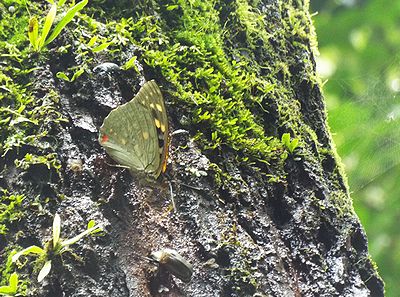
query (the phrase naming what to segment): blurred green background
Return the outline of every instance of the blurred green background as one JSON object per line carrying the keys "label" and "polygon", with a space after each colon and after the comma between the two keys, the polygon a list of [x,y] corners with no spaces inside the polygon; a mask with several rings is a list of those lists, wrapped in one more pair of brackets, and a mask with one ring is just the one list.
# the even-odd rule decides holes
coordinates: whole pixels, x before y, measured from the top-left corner
{"label": "blurred green background", "polygon": [[313,17],[317,32],[320,55],[317,61],[317,68],[323,81],[328,80],[323,87],[328,109],[329,122],[339,154],[344,162],[355,209],[368,235],[370,252],[386,285],[386,296],[400,296],[400,128],[400,1],[378,0],[336,0],[332,1],[311,1],[313,11],[319,13]]}

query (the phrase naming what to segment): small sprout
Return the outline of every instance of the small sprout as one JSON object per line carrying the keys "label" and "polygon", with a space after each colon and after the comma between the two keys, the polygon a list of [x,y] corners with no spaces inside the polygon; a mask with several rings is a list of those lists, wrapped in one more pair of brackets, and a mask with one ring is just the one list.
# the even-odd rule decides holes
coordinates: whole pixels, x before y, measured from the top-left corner
{"label": "small sprout", "polygon": [[161,267],[166,269],[172,274],[180,279],[185,282],[190,282],[193,272],[193,266],[188,262],[176,251],[172,249],[165,249],[150,253],[150,258],[156,261]]}
{"label": "small sprout", "polygon": [[72,45],[66,45],[64,46],[60,46],[56,49],[57,53],[62,54],[66,54],[68,52],[68,48],[72,47],[70,46]]}
{"label": "small sprout", "polygon": [[86,45],[89,47],[93,47],[97,40],[99,36],[97,35],[96,35],[92,37]]}
{"label": "small sprout", "polygon": [[171,11],[179,8],[179,5],[167,5],[166,9],[168,10],[166,11]]}
{"label": "small sprout", "polygon": [[56,75],[56,77],[63,80],[68,81],[70,82],[70,78],[63,72],[57,72]]}
{"label": "small sprout", "polygon": [[51,269],[52,263],[52,259],[53,255],[57,256],[63,253],[68,250],[69,246],[75,243],[85,236],[91,234],[93,234],[102,231],[101,225],[95,225],[93,220],[89,221],[88,225],[88,229],[74,237],[70,239],[64,240],[60,239],[61,227],[61,220],[59,215],[55,214],[53,222],[52,239],[46,243],[44,249],[40,247],[36,246],[32,246],[28,247],[17,253],[12,257],[12,262],[16,262],[22,255],[36,254],[40,258],[45,259],[45,262],[40,271],[38,277],[38,282],[41,282],[49,273]]}
{"label": "small sprout", "polygon": [[[107,47],[114,43],[112,41],[107,43],[107,38],[103,37],[101,37],[98,35],[94,35],[86,44],[85,42],[85,47],[91,51],[93,53],[99,52],[103,50],[107,49]],[[81,55],[84,53],[80,54]]]}
{"label": "small sprout", "polygon": [[294,139],[290,140],[290,135],[289,133],[285,133],[282,135],[281,142],[283,143],[290,153],[293,153],[294,151],[297,147],[299,143],[299,139],[297,138],[292,138]]}
{"label": "small sprout", "polygon": [[0,286],[0,295],[5,296],[14,296],[17,294],[18,288],[18,275],[15,271],[14,273],[12,273],[9,279],[9,285],[4,286]]}
{"label": "small sprout", "polygon": [[85,68],[84,67],[80,67],[77,71],[76,70],[70,79],[64,72],[57,72],[56,75],[57,78],[70,82],[72,82],[76,80],[78,78],[85,72]]}
{"label": "small sprout", "polygon": [[121,69],[126,70],[131,69],[129,68],[134,68],[137,73],[140,73],[139,69],[137,65],[137,58],[138,57],[134,56],[128,60],[121,68]]}
{"label": "small sprout", "polygon": [[107,47],[113,43],[114,42],[105,42],[95,47],[92,47],[91,50],[93,53],[99,52],[106,49]]}

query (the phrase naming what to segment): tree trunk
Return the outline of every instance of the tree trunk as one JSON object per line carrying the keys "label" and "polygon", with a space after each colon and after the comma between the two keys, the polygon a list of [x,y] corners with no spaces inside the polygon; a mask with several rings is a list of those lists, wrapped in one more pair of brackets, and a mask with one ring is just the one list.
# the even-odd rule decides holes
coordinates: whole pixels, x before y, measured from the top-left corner
{"label": "tree trunk", "polygon": [[[52,270],[43,283],[36,283],[36,271],[31,278],[33,263],[29,262],[17,271],[33,282],[29,286],[30,294],[36,296],[364,296],[383,296],[383,284],[368,253],[366,235],[353,209],[342,167],[329,134],[320,83],[315,72],[316,40],[307,1],[244,0],[228,1],[105,1],[101,4],[92,3],[64,32],[39,59],[31,55],[31,62],[38,67],[31,75],[33,92],[39,103],[56,96],[52,103],[69,122],[53,122],[48,135],[39,139],[37,145],[25,145],[8,153],[3,166],[2,184],[11,192],[23,193],[26,197],[23,206],[30,210],[7,236],[7,245],[42,245],[50,238],[53,214],[61,214],[61,237],[69,238],[85,230],[87,222],[92,219],[105,225],[103,236],[85,237],[71,247],[71,251],[81,257],[80,261],[66,253],[53,260]],[[109,111],[133,97],[145,80],[155,79],[164,95],[171,132],[180,129],[188,131],[170,137],[168,167],[163,179],[171,182],[176,211],[171,208],[171,193],[162,180],[150,185],[125,169],[117,167],[97,141],[99,128]],[[164,248],[172,248],[193,265],[194,272],[190,283],[183,282],[161,264],[160,269],[142,257]],[[30,163],[27,169],[14,166],[14,159],[22,159],[27,152],[42,156],[54,152],[61,165],[59,172],[51,165]],[[135,66],[125,71],[100,66],[100,72],[91,70],[105,61],[122,65],[135,55]],[[71,83],[57,78],[56,72],[73,73],[81,66],[86,72]],[[107,50],[98,52],[87,43],[96,34],[101,42],[112,41]],[[66,51],[61,51],[59,46],[67,46]]]}

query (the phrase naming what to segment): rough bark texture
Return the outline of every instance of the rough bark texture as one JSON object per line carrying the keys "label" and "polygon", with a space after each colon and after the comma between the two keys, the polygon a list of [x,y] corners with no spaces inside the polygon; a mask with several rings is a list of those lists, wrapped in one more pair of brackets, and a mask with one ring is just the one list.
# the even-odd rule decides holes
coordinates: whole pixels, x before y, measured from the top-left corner
{"label": "rough bark texture", "polygon": [[[48,152],[56,152],[62,166],[59,174],[43,165],[31,165],[27,171],[15,167],[12,160],[29,152],[39,152],[33,147],[23,147],[16,156],[8,155],[3,165],[2,186],[25,193],[25,203],[31,206],[35,196],[44,209],[34,209],[13,227],[13,231],[24,231],[16,243],[21,246],[40,245],[51,235],[52,216],[56,211],[62,217],[62,237],[70,237],[83,231],[88,220],[92,219],[105,224],[105,236],[84,238],[70,249],[82,258],[80,262],[66,254],[54,261],[51,273],[41,285],[32,280],[33,296],[348,296],[383,296],[383,285],[368,254],[366,235],[352,207],[347,187],[335,154],[326,120],[326,112],[319,84],[315,77],[313,46],[314,38],[307,4],[265,1],[219,1],[215,3],[191,1],[191,5],[165,1],[113,1],[91,6],[93,18],[105,23],[113,18],[116,24],[109,27],[115,28],[122,17],[156,16],[160,41],[158,51],[165,51],[177,44],[181,45],[164,64],[146,52],[153,45],[137,46],[120,44],[119,61],[111,54],[95,55],[88,64],[91,68],[103,62],[114,62],[121,64],[133,55],[138,56],[136,66],[140,74],[132,70],[100,73],[93,73],[89,70],[72,83],[56,79],[56,73],[81,64],[83,58],[76,55],[78,43],[71,41],[78,32],[69,30],[50,47],[49,55],[31,75],[35,95],[40,99],[53,90],[59,95],[58,109],[69,121],[51,128],[52,134],[45,139],[49,144]],[[113,162],[97,141],[99,127],[110,110],[132,98],[145,79],[156,79],[164,93],[172,131],[181,127],[189,132],[171,138],[167,174],[172,183],[177,212],[171,211],[169,190],[163,186],[154,188],[141,183],[126,170],[110,166]],[[215,146],[213,132],[220,126],[210,121],[195,120],[199,109],[209,107],[209,111],[226,115],[211,104],[180,100],[188,83],[205,96],[217,92],[226,101],[237,103],[237,115],[243,108],[251,112],[253,121],[263,130],[264,140],[250,130],[236,139],[220,132],[220,142]],[[204,55],[198,65],[185,56],[203,49],[183,35],[172,34],[190,26],[189,19],[202,14],[219,29],[222,52],[210,50],[213,55]],[[174,248],[195,266],[191,283],[184,283],[165,271],[157,272],[156,267],[140,257],[165,247]],[[254,84],[241,97],[233,91],[243,78],[240,73],[234,77],[218,63],[224,58],[230,66],[238,65],[253,75],[250,81]],[[180,85],[176,84],[201,67],[213,69],[213,73],[222,73],[218,91],[210,90],[207,76],[192,78]],[[280,141],[283,133],[290,133],[292,139],[299,138],[299,145],[292,153]],[[237,144],[245,140],[243,135],[265,144],[265,150],[259,153],[251,150],[253,146]],[[168,69],[175,71],[178,54],[185,58],[179,61],[182,72],[172,79]],[[211,34],[200,21],[192,34]],[[72,48],[65,55],[56,50],[62,44],[70,44]],[[151,34],[144,30],[136,39],[141,40]],[[26,265],[20,272],[29,274],[33,267]],[[256,82],[268,81],[270,88]],[[239,118],[236,126],[244,125]]]}

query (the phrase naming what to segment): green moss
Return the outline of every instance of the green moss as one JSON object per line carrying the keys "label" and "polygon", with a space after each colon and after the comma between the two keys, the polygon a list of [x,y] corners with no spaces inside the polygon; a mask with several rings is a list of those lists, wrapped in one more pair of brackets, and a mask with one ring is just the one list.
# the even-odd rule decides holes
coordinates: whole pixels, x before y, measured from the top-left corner
{"label": "green moss", "polygon": [[5,92],[0,93],[0,100],[3,104],[0,108],[0,128],[1,132],[0,143],[0,152],[3,157],[13,150],[18,149],[25,145],[30,145],[42,149],[46,149],[48,145],[41,140],[48,135],[50,126],[53,123],[57,124],[65,120],[57,110],[58,102],[51,92],[42,98],[35,98],[27,88],[16,82],[18,78],[24,79],[26,74],[21,70],[8,67],[8,71],[11,75],[9,76],[7,72],[0,73],[0,80],[2,80]]}
{"label": "green moss", "polygon": [[[0,4],[1,19],[0,24],[0,52],[2,57],[10,53],[3,49],[9,47],[16,47],[20,50],[27,51],[28,39],[26,34],[27,30],[27,26],[29,17],[26,12],[25,7],[24,1],[6,1],[1,3]],[[15,9],[15,12],[10,12],[8,8],[12,5]]]}
{"label": "green moss", "polygon": [[255,45],[258,39],[261,39],[266,45],[271,36],[266,30],[267,26],[266,15],[262,13],[252,6],[245,0],[236,0],[236,13],[242,26],[245,28],[246,34],[250,47],[254,49],[256,47]]}
{"label": "green moss", "polygon": [[0,234],[4,235],[7,233],[9,225],[13,222],[20,219],[23,215],[21,207],[21,204],[24,198],[24,195],[19,195],[9,194],[6,189],[0,188],[1,195],[0,202]]}
{"label": "green moss", "polygon": [[32,165],[41,165],[39,164],[46,166],[48,170],[49,169],[54,168],[58,174],[61,167],[60,161],[57,158],[57,154],[53,153],[52,153],[45,155],[35,155],[28,153],[26,153],[23,159],[16,159],[15,162],[16,167],[26,170]]}
{"label": "green moss", "polygon": [[[163,38],[161,42],[157,39],[158,45],[153,42],[147,45],[148,38],[141,42],[144,49],[144,61],[150,66],[159,70],[164,78],[169,81],[176,91],[172,93],[175,99],[184,103],[187,109],[193,111],[193,122],[189,124],[204,128],[196,136],[206,150],[220,149],[226,145],[237,151],[241,151],[247,155],[266,160],[273,158],[273,152],[278,142],[273,143],[272,137],[265,135],[264,128],[256,119],[251,109],[257,102],[259,98],[253,97],[251,89],[269,84],[261,84],[255,73],[247,71],[250,66],[245,62],[233,60],[224,46],[224,30],[220,26],[219,12],[211,1],[191,1],[189,5],[186,1],[178,1],[182,16],[179,24],[169,31],[164,28],[167,24],[156,23],[152,31]],[[168,36],[162,36],[162,32],[168,32]]]}

